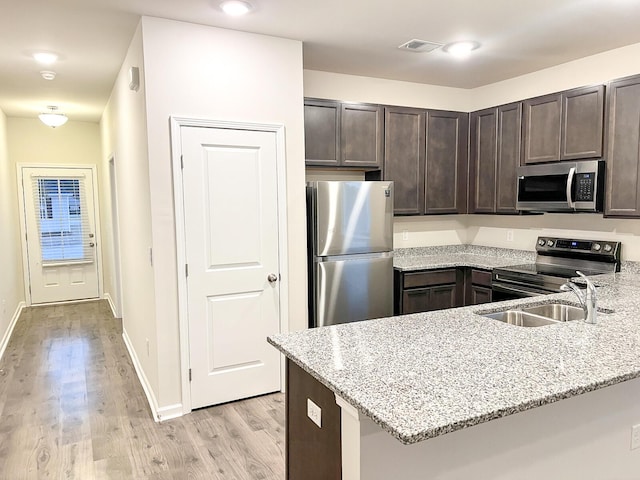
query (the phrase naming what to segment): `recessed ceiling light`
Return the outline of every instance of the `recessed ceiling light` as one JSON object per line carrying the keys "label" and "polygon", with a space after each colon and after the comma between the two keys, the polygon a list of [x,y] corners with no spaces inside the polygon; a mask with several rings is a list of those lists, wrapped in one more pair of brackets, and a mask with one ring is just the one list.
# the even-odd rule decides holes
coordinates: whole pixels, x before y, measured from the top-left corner
{"label": "recessed ceiling light", "polygon": [[38,62],[42,64],[48,65],[52,64],[56,62],[58,58],[58,55],[54,53],[48,52],[37,52],[33,54],[33,58]]}
{"label": "recessed ceiling light", "polygon": [[252,5],[244,1],[238,0],[229,0],[221,3],[220,5],[223,11],[227,14],[231,16],[239,16],[244,15],[248,13],[252,10]]}
{"label": "recessed ceiling light", "polygon": [[46,80],[54,80],[56,76],[56,72],[50,71],[41,71],[40,73],[43,79],[44,78]]}
{"label": "recessed ceiling light", "polygon": [[480,47],[480,43],[473,41],[458,41],[447,44],[443,48],[444,51],[458,58],[465,58],[469,56],[472,51]]}

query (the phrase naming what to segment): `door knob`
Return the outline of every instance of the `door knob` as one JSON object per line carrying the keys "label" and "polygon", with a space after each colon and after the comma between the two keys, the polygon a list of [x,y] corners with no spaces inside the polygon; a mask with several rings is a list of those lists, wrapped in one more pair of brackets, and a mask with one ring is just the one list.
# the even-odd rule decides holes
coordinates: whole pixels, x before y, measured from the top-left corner
{"label": "door knob", "polygon": [[278,276],[276,274],[270,273],[267,278],[270,283],[274,283],[278,280]]}
{"label": "door knob", "polygon": [[94,242],[90,242],[89,245],[89,247],[95,247],[95,243]]}

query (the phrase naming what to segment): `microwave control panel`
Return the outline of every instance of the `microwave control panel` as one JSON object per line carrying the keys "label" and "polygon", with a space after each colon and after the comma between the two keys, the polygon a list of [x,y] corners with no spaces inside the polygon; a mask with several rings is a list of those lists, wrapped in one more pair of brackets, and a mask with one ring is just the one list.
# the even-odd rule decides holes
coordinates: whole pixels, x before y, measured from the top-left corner
{"label": "microwave control panel", "polygon": [[577,173],[575,177],[576,185],[576,190],[575,201],[582,202],[591,202],[594,200],[595,180],[595,173],[590,172],[588,173]]}

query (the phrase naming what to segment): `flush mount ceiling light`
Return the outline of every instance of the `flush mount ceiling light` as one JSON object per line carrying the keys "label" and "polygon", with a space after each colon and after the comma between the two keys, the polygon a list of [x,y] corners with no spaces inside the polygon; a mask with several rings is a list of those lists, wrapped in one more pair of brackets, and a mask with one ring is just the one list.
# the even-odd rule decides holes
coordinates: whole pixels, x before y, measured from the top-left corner
{"label": "flush mount ceiling light", "polygon": [[220,6],[223,11],[228,15],[233,16],[239,16],[244,15],[248,13],[252,10],[252,5],[244,1],[238,0],[229,0],[221,3]]}
{"label": "flush mount ceiling light", "polygon": [[39,63],[46,65],[50,65],[56,62],[58,58],[57,54],[50,52],[37,52],[32,55],[35,60]]}
{"label": "flush mount ceiling light", "polygon": [[68,121],[68,117],[62,113],[58,113],[58,106],[49,106],[46,108],[50,111],[44,112],[39,115],[39,119],[46,125],[50,127],[55,128],[64,125]]}
{"label": "flush mount ceiling light", "polygon": [[475,50],[480,47],[480,43],[475,41],[458,41],[447,44],[443,48],[443,50],[448,53],[457,58],[465,58],[469,56],[473,50]]}
{"label": "flush mount ceiling light", "polygon": [[48,80],[54,80],[56,76],[56,72],[50,71],[41,71],[40,73],[43,79]]}

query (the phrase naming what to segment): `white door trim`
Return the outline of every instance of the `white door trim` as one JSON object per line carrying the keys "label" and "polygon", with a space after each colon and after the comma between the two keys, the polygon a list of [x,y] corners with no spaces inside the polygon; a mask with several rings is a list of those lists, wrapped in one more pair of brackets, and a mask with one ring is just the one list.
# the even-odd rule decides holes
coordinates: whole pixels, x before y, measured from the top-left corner
{"label": "white door trim", "polygon": [[[24,289],[25,293],[26,305],[31,307],[30,277],[28,259],[28,252],[26,222],[24,199],[23,170],[25,168],[64,169],[69,169],[78,168],[91,170],[93,185],[93,192],[96,244],[96,259],[98,290],[98,299],[104,298],[102,275],[102,239],[100,227],[101,225],[99,213],[100,209],[98,190],[99,188],[97,176],[97,169],[95,165],[81,164],[47,164],[25,163],[18,163],[16,167],[19,201],[18,203],[21,237]],[[69,302],[59,302],[62,303],[71,303]]]}
{"label": "white door trim", "polygon": [[113,246],[113,264],[115,271],[113,272],[115,277],[118,298],[115,304],[115,316],[118,318],[124,318],[122,278],[121,258],[120,227],[120,222],[117,183],[117,165],[114,152],[108,158],[108,167],[109,189],[111,204],[111,217],[112,225],[116,225],[117,229],[112,234]]}
{"label": "white door trim", "polygon": [[[281,124],[266,124],[217,120],[178,116],[170,116],[172,165],[173,174],[174,204],[176,227],[176,254],[178,281],[179,336],[180,346],[180,363],[183,415],[191,412],[191,395],[189,381],[189,356],[187,280],[184,274],[186,261],[186,239],[181,159],[182,145],[180,131],[181,127],[201,127],[272,132],[276,134],[276,163],[278,183],[278,236],[280,283],[280,332],[288,332],[288,294],[289,290],[287,244],[287,209],[285,127]],[[281,390],[284,386],[284,361],[282,361],[280,377]]]}

